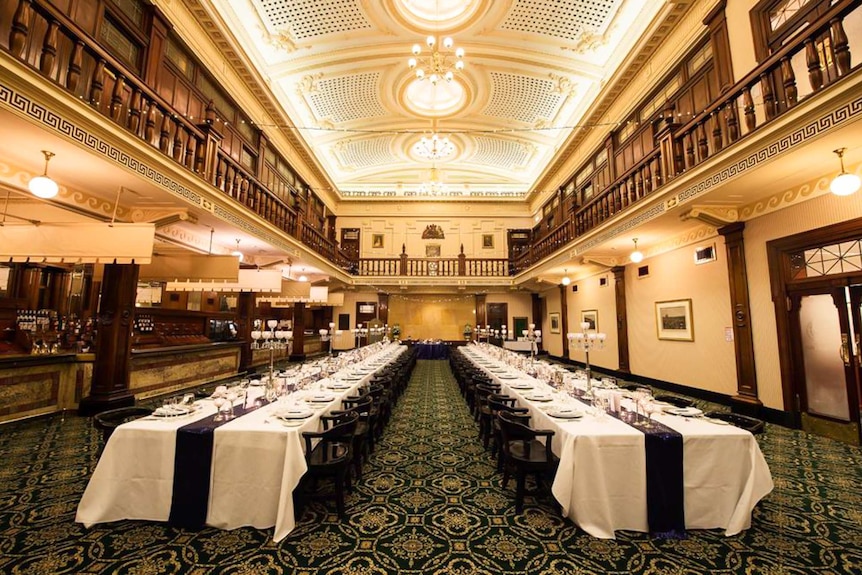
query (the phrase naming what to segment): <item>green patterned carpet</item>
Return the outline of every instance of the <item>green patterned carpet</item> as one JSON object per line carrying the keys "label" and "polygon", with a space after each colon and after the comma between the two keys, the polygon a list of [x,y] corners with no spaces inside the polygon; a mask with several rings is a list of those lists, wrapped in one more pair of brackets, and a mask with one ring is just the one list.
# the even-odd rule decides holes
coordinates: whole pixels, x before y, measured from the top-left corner
{"label": "green patterned carpet", "polygon": [[684,540],[655,540],[642,533],[621,533],[612,541],[594,539],[560,516],[548,498],[529,499],[523,515],[514,515],[513,487],[503,491],[491,457],[483,450],[474,424],[445,361],[420,361],[362,480],[347,500],[349,520],[339,523],[333,505],[310,503],[293,534],[277,545],[270,540],[271,530],[240,529],[187,532],[156,523],[125,521],[86,529],[73,521],[76,507],[97,458],[98,438],[88,419],[58,416],[0,426],[0,574],[118,573],[140,575],[168,573],[371,575],[390,573],[489,574],[522,573],[580,575],[598,573],[671,574],[745,574],[760,575],[862,573],[862,456],[859,449],[771,425],[760,439],[777,487],[755,511],[751,530],[727,539],[718,531],[694,531]]}

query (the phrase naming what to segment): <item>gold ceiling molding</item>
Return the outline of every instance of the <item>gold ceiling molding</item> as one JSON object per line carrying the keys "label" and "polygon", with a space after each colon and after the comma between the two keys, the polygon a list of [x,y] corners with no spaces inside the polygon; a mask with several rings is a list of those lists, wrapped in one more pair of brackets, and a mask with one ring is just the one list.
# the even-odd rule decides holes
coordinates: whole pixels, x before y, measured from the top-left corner
{"label": "gold ceiling molding", "polygon": [[561,46],[561,50],[568,51],[581,55],[592,52],[605,45],[610,34],[597,34],[588,30],[582,30],[575,43]]}
{"label": "gold ceiling molding", "polygon": [[[161,239],[166,239],[170,241],[197,251],[208,253],[209,251],[210,234],[198,234],[188,229],[169,225],[158,229],[158,237]],[[217,251],[223,250],[218,246]]]}
{"label": "gold ceiling molding", "polygon": [[[810,180],[801,184],[796,188],[785,190],[768,197],[744,206],[740,210],[740,220],[747,221],[783,209],[812,198],[830,193],[829,186],[832,176],[826,176]],[[858,173],[858,170],[848,170],[852,173]]]}
{"label": "gold ceiling molding", "polygon": [[175,223],[182,222],[188,222],[195,225],[198,221],[197,217],[189,213],[188,209],[155,209],[137,208],[132,210],[130,218],[132,222],[146,222],[153,223],[156,228],[163,228]]}
{"label": "gold ceiling molding", "polygon": [[739,210],[731,206],[699,206],[695,205],[685,212],[679,215],[681,221],[686,221],[690,219],[695,219],[713,227],[718,228],[734,222],[739,221]]}
{"label": "gold ceiling molding", "polygon": [[613,257],[594,255],[586,255],[581,258],[581,265],[595,264],[607,268],[611,268],[621,264],[617,257]]}
{"label": "gold ceiling molding", "polygon": [[[583,125],[599,125],[607,116],[613,107],[623,105],[630,107],[636,103],[638,99],[619,99],[623,93],[632,89],[641,73],[654,79],[659,75],[657,71],[646,71],[646,65],[651,61],[657,60],[660,54],[664,56],[665,65],[669,65],[671,61],[664,52],[670,49],[677,51],[684,45],[680,42],[667,42],[668,38],[679,31],[678,23],[692,7],[693,1],[680,1],[668,4],[663,20],[656,23],[653,34],[615,75],[607,81],[601,94],[579,123]],[[539,191],[557,188],[570,177],[586,158],[583,153],[593,151],[596,146],[584,145],[588,137],[595,137],[597,142],[605,140],[610,127],[601,129],[575,130],[569,140],[561,146],[555,160],[550,162],[543,174],[536,183],[527,201],[542,201]],[[688,19],[691,26],[703,27],[699,14]]]}
{"label": "gold ceiling molding", "polygon": [[716,237],[718,233],[715,227],[707,225],[701,225],[693,229],[685,231],[684,233],[669,237],[657,244],[653,245],[648,249],[640,248],[647,258],[671,252],[690,245],[699,243],[707,239]]}

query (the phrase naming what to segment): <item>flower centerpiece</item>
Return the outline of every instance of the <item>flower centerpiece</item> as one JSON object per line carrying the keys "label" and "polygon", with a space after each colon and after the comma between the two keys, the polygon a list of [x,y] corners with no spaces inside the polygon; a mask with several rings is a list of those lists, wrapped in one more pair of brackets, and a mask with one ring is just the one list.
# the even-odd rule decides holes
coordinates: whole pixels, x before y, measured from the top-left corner
{"label": "flower centerpiece", "polygon": [[473,332],[473,328],[471,324],[470,325],[469,323],[464,326],[463,333],[465,340],[470,340]]}
{"label": "flower centerpiece", "polygon": [[400,324],[397,324],[397,323],[392,326],[390,331],[392,340],[398,340],[400,337],[401,331]]}

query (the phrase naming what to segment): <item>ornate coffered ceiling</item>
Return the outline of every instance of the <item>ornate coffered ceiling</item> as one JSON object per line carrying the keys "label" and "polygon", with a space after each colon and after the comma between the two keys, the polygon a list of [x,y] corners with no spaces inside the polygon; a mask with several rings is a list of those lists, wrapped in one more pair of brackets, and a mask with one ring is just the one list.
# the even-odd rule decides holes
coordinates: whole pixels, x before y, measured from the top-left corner
{"label": "ornate coffered ceiling", "polygon": [[[652,24],[666,2],[662,0],[248,0],[214,0],[210,3],[223,27],[222,33],[232,37],[267,84],[285,112],[283,124],[255,118],[266,131],[286,130],[305,143],[342,200],[380,198],[500,199],[523,200],[535,189],[544,172],[565,150],[563,144],[578,130],[602,88]],[[455,70],[452,82],[419,80],[408,66],[412,46],[420,43],[419,68],[429,57],[425,37],[435,35],[444,67],[452,67],[455,48],[464,48],[464,70]],[[448,137],[455,151],[440,159],[423,158],[415,150],[416,142],[434,132]],[[420,185],[432,178],[432,168],[445,190],[422,191]],[[451,50],[440,46],[447,35],[455,41]]]}

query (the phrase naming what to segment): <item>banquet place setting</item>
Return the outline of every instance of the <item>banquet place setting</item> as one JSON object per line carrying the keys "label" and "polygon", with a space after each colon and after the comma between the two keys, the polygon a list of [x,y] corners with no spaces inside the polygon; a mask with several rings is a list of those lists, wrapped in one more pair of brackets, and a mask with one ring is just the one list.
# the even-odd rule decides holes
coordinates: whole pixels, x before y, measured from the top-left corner
{"label": "banquet place setting", "polygon": [[[360,473],[358,456],[367,457],[366,446],[357,444],[360,419],[368,445],[383,427],[370,419],[368,414],[382,415],[382,400],[389,400],[406,382],[415,359],[409,347],[382,341],[361,348],[276,369],[273,363],[268,370],[221,383],[201,398],[190,392],[169,397],[149,415],[121,424],[112,431],[78,507],[76,520],[86,526],[125,519],[159,521],[194,530],[206,525],[224,529],[241,527],[272,528],[275,542],[285,537],[295,526],[294,495],[305,475],[313,475],[319,467],[328,473],[335,469],[337,484],[344,481],[348,464]],[[335,495],[342,514],[344,493],[342,484]]]}
{"label": "banquet place setting", "polygon": [[[616,530],[644,531],[658,536],[681,537],[689,529],[722,529],[728,537],[750,527],[753,507],[774,488],[768,465],[752,433],[693,406],[682,406],[670,396],[654,397],[649,387],[632,385],[620,388],[614,378],[591,378],[585,369],[568,370],[564,365],[547,363],[484,342],[460,348],[461,369],[473,370],[473,375],[463,380],[462,389],[490,443],[509,439],[497,430],[513,425],[513,414],[530,422],[520,426],[521,439],[533,429],[533,453],[526,447],[510,457],[523,462],[525,471],[551,469],[551,493],[565,515],[588,533],[598,538],[614,538]],[[516,505],[521,506],[523,487],[519,482]]]}

